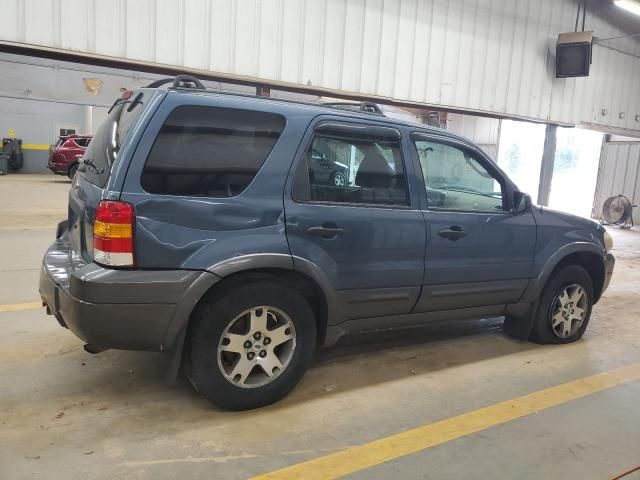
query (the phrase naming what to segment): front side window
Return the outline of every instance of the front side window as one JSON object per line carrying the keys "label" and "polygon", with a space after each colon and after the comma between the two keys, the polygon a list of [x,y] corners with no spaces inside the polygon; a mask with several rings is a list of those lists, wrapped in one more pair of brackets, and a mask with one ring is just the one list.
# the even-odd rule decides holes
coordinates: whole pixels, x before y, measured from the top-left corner
{"label": "front side window", "polygon": [[490,211],[503,210],[504,188],[495,176],[484,167],[482,163],[470,152],[448,144],[421,140],[414,141],[417,150],[426,186],[428,207],[432,209],[474,211]]}
{"label": "front side window", "polygon": [[316,134],[306,153],[303,165],[310,187],[307,200],[322,202],[332,202],[358,204],[409,205],[409,197],[399,140],[395,139],[357,138],[332,134]]}
{"label": "front side window", "polygon": [[181,106],[172,111],[165,121],[155,141],[143,170],[141,183],[144,190],[150,193],[172,195],[210,197],[229,197],[239,194],[249,185],[270,153],[284,129],[285,121],[281,115],[256,111],[200,106]]}

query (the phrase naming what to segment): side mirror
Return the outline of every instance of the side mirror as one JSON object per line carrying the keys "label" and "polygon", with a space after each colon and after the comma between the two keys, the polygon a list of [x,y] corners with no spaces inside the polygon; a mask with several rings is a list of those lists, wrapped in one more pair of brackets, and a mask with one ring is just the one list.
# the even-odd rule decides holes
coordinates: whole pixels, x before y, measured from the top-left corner
{"label": "side mirror", "polygon": [[513,197],[513,213],[522,213],[528,211],[532,204],[531,196],[527,194],[519,191],[515,191]]}

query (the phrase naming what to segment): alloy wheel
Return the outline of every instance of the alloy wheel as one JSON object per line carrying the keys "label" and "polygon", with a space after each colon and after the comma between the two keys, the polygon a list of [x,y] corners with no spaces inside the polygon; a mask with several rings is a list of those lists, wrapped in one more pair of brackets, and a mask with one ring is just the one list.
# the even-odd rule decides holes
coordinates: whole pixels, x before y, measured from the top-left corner
{"label": "alloy wheel", "polygon": [[292,358],[296,347],[296,332],[291,318],[283,311],[275,307],[269,306],[259,306],[246,310],[232,320],[222,334],[217,350],[218,366],[221,372],[230,383],[243,388],[253,388],[262,387],[272,382],[286,369]]}
{"label": "alloy wheel", "polygon": [[346,181],[346,176],[342,173],[341,172],[337,172],[334,176],[334,186],[346,186],[347,180]]}
{"label": "alloy wheel", "polygon": [[552,330],[555,335],[560,338],[568,338],[575,334],[580,328],[586,317],[589,305],[589,300],[585,290],[580,284],[572,284],[562,288],[556,296],[551,305],[549,317]]}

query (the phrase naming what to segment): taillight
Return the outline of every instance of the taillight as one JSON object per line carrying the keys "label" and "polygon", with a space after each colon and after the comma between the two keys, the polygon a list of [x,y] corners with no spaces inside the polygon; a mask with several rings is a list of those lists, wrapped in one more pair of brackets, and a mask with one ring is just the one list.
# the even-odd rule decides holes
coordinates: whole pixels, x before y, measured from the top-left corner
{"label": "taillight", "polygon": [[134,256],[133,233],[135,221],[135,213],[132,205],[125,202],[104,200],[99,203],[96,213],[94,228],[94,261],[105,266],[134,266]]}

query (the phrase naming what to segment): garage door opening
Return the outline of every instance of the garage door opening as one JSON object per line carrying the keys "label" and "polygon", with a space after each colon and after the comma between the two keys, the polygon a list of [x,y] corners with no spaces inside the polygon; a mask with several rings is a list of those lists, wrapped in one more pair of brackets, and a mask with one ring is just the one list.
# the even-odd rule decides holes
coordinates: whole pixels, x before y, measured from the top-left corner
{"label": "garage door opening", "polygon": [[596,185],[599,161],[602,146],[603,134],[595,131],[577,128],[558,128],[557,133],[555,159],[549,204],[551,208],[585,217],[590,217],[592,210]]}
{"label": "garage door opening", "polygon": [[518,187],[522,191],[529,194],[535,200],[538,195],[539,178],[545,137],[545,125],[513,120],[501,120],[498,161],[499,166],[506,172],[509,177]]}

